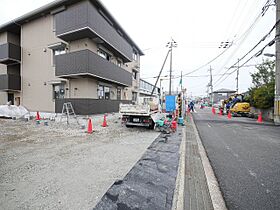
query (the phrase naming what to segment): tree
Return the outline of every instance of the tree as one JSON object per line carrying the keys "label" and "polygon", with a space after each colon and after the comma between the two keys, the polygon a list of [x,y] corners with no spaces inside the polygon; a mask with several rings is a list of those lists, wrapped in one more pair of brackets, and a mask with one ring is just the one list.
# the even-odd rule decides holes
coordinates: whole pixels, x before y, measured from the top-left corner
{"label": "tree", "polygon": [[266,85],[272,82],[275,82],[275,61],[266,60],[261,64],[256,66],[256,67],[258,71],[255,73],[251,74],[252,80],[254,87],[259,87],[263,85]]}
{"label": "tree", "polygon": [[252,79],[253,87],[249,89],[249,100],[251,104],[252,105],[257,108],[266,109],[272,107],[273,107],[274,102],[275,90],[275,61],[265,60],[263,63],[255,67],[259,70],[255,73],[251,74]]}

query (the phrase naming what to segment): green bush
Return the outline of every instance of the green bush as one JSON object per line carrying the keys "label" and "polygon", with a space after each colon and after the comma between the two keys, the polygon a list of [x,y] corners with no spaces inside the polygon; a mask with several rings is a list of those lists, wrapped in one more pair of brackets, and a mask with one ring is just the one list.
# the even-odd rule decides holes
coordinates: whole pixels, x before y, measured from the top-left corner
{"label": "green bush", "polygon": [[261,64],[256,66],[256,67],[258,71],[252,74],[251,74],[253,86],[254,87],[249,89],[248,94],[245,99],[248,102],[253,106],[257,108],[264,109],[266,109],[274,106],[275,86],[275,61],[271,61],[267,60]]}
{"label": "green bush", "polygon": [[251,99],[252,99],[251,103],[254,107],[262,109],[266,109],[274,106],[274,96],[275,88],[275,84],[276,83],[272,82],[266,85],[262,85],[261,87],[257,88],[253,88],[252,91]]}

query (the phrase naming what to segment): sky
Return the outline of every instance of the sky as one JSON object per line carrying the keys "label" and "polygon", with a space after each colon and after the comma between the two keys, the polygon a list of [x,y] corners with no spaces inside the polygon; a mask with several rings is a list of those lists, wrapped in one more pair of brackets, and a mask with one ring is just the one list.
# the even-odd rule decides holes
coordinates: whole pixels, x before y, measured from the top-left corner
{"label": "sky", "polygon": [[[183,75],[182,86],[186,88],[189,96],[205,96],[210,79],[210,66],[211,66],[213,77],[213,87],[214,91],[221,88],[236,89],[236,71],[229,75],[225,74],[235,70],[236,68],[227,69],[232,66],[249,51],[268,33],[275,23],[276,8],[273,5],[268,8],[264,15],[261,15],[262,9],[267,1],[272,2],[274,0],[203,0],[198,1],[184,0],[117,0],[100,0],[137,45],[141,48],[145,55],[141,57],[140,77],[154,84],[162,65],[168,50],[166,44],[172,39],[177,42],[177,47],[173,48],[172,65],[172,90],[180,89],[179,83],[181,71]],[[0,25],[48,3],[53,0],[26,0],[22,1],[14,0],[1,0],[0,15]],[[255,65],[260,63],[265,59],[273,59],[261,55],[252,59],[239,69],[239,92],[246,92],[251,85],[251,79],[250,74],[256,71]],[[238,64],[241,65],[276,36],[274,31]],[[168,77],[170,69],[169,57],[162,73],[162,86],[164,91],[168,91],[169,81]],[[270,53],[275,54],[275,45],[265,48],[264,53]],[[233,43],[227,48],[219,48],[222,42],[226,42]]]}

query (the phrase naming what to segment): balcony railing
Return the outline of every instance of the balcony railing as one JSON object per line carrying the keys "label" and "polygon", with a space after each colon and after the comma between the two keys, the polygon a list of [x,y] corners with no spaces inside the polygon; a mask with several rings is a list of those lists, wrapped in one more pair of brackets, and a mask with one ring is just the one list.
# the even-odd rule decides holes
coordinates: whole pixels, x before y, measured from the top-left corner
{"label": "balcony railing", "polygon": [[56,34],[59,38],[63,40],[68,41],[76,40],[84,38],[91,38],[97,40],[97,43],[103,45],[115,54],[120,57],[126,62],[132,61],[132,56],[133,50],[131,45],[124,38],[110,23],[109,19],[106,17],[98,10],[88,1],[84,1],[79,3],[75,4],[75,6],[67,8],[68,9],[55,15]]}
{"label": "balcony railing", "polygon": [[20,46],[15,45],[11,43],[6,43],[1,45],[0,46],[0,63],[8,65],[9,64],[19,63],[21,59],[21,50]]}
{"label": "balcony railing", "polygon": [[21,89],[21,77],[19,75],[7,74],[2,74],[4,75],[0,75],[0,90],[5,91],[20,91]]}
{"label": "balcony railing", "polygon": [[66,78],[69,77],[86,76],[93,77],[125,86],[132,86],[132,74],[129,72],[123,69],[94,53],[89,50],[83,50],[60,55],[55,56],[56,71],[55,73],[57,77],[62,77]]}

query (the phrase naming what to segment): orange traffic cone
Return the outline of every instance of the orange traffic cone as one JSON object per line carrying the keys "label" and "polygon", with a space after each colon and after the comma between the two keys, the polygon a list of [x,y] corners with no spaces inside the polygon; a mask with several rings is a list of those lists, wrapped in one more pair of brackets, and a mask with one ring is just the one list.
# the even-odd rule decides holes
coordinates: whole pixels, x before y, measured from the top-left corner
{"label": "orange traffic cone", "polygon": [[93,131],[92,126],[92,122],[90,117],[88,121],[88,126],[87,133],[91,134]]}
{"label": "orange traffic cone", "polygon": [[36,120],[41,120],[39,112],[37,110],[36,116]]}
{"label": "orange traffic cone", "polygon": [[219,116],[222,116],[223,115],[222,110],[223,109],[220,109]]}
{"label": "orange traffic cone", "polygon": [[173,132],[175,132],[177,128],[177,122],[175,120],[171,122],[171,128]]}
{"label": "orange traffic cone", "polygon": [[215,116],[216,112],[215,109],[216,108],[212,107],[212,112]]}
{"label": "orange traffic cone", "polygon": [[103,122],[102,127],[107,127],[108,125],[107,126],[106,114],[104,114],[104,118]]}
{"label": "orange traffic cone", "polygon": [[227,114],[228,119],[231,119],[232,115],[231,117],[231,113],[232,112],[228,111],[228,116]]}
{"label": "orange traffic cone", "polygon": [[260,112],[258,116],[257,122],[262,123],[263,122],[262,117],[262,113]]}

